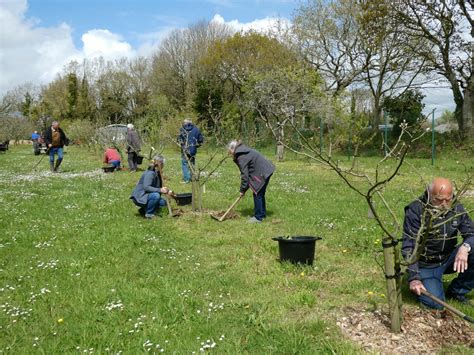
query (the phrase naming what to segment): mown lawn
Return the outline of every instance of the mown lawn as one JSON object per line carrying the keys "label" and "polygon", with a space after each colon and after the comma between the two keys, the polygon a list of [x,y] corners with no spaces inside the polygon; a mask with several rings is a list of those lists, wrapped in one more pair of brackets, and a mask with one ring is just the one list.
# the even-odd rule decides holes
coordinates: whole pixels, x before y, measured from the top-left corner
{"label": "mown lawn", "polygon": [[[361,349],[344,338],[335,323],[347,307],[370,309],[386,307],[384,276],[378,264],[381,260],[380,231],[372,219],[368,219],[366,202],[342,183],[333,172],[302,160],[292,159],[279,163],[267,191],[268,219],[261,225],[246,224],[254,206],[250,195],[235,208],[241,218],[220,223],[211,219],[208,212],[194,213],[186,206],[184,216],[169,219],[166,213],[154,220],[143,220],[128,198],[140,175],[127,172],[104,174],[100,169],[100,154],[75,146],[69,147],[60,174],[49,174],[47,158],[43,159],[36,172],[32,170],[39,158],[34,156],[30,146],[11,146],[10,151],[0,157],[0,352],[23,354],[30,353],[137,353],[143,351],[188,354],[202,350],[220,353],[283,353],[360,353]],[[423,191],[422,177],[428,182],[431,177],[442,175],[461,181],[466,170],[473,172],[473,158],[461,152],[455,159],[440,156],[433,168],[430,160],[409,159],[410,164],[386,191],[386,198],[400,218],[405,205]],[[207,184],[203,199],[205,210],[225,210],[238,195],[239,173],[235,165],[228,159]],[[323,237],[317,243],[314,267],[278,263],[278,244],[270,238],[281,235],[311,235]],[[177,151],[165,151],[167,185],[177,192],[189,192],[190,186],[180,184],[180,158]],[[373,171],[377,158],[362,158],[359,166],[367,171]],[[463,200],[468,209],[474,209],[474,198],[472,194]],[[414,303],[413,298],[405,292],[405,302]],[[474,310],[460,307],[464,311],[474,317]],[[203,150],[197,159],[203,161],[206,154]]]}

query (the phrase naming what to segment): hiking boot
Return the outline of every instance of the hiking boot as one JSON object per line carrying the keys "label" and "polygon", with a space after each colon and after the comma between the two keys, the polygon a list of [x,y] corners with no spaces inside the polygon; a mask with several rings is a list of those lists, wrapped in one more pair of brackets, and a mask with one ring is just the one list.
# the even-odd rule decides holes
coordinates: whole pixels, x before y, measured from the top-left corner
{"label": "hiking boot", "polygon": [[151,219],[155,218],[155,215],[153,214],[146,214],[143,216],[147,219]]}
{"label": "hiking boot", "polygon": [[446,297],[447,299],[456,301],[464,305],[474,306],[474,303],[465,296],[467,295],[455,294],[448,291],[446,294]]}
{"label": "hiking boot", "polygon": [[55,165],[54,168],[54,172],[59,172],[59,166],[60,166],[62,161],[61,160],[57,160]]}
{"label": "hiking boot", "polygon": [[251,223],[261,223],[263,222],[255,217],[252,217],[246,222]]}
{"label": "hiking boot", "polygon": [[53,172],[54,172],[54,162],[51,162],[50,160],[50,171]]}

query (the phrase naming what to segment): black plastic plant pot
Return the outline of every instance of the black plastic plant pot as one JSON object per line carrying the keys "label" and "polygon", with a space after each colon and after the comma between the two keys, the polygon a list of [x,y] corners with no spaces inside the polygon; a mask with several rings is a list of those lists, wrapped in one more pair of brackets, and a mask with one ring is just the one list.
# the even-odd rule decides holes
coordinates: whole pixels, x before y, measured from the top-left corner
{"label": "black plastic plant pot", "polygon": [[278,241],[279,245],[280,260],[281,262],[288,261],[294,264],[298,264],[313,265],[314,258],[315,252],[315,245],[317,240],[321,240],[321,237],[307,236],[303,236],[281,237],[282,236],[272,238],[273,240]]}
{"label": "black plastic plant pot", "polygon": [[107,167],[103,167],[104,172],[106,173],[110,173],[115,171],[115,167],[113,166],[105,166]]}
{"label": "black plastic plant pot", "polygon": [[192,193],[184,193],[180,194],[177,194],[176,196],[176,200],[178,205],[188,205],[192,203]]}

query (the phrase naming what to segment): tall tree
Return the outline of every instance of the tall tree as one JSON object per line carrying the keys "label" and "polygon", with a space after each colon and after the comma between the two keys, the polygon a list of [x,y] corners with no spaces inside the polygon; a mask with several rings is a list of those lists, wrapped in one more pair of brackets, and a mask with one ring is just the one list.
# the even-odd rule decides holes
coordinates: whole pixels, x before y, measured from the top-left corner
{"label": "tall tree", "polygon": [[319,72],[326,82],[326,89],[336,96],[340,95],[343,91],[353,83],[361,80],[361,75],[366,69],[369,63],[362,47],[359,26],[356,15],[361,11],[358,2],[351,0],[326,1],[320,0],[308,0],[297,9],[293,21],[293,31],[297,40],[302,56]]}
{"label": "tall tree", "polygon": [[309,70],[284,68],[280,69],[275,68],[275,70],[255,74],[253,78],[247,82],[247,86],[245,89],[245,102],[248,108],[257,114],[257,117],[264,121],[267,126],[272,132],[276,138],[277,150],[277,157],[279,161],[283,160],[284,154],[284,146],[288,139],[284,136],[289,127],[297,127],[297,129],[301,129],[305,128],[307,118],[313,117],[326,110],[329,102],[321,89],[322,84],[320,79],[314,70]]}
{"label": "tall tree", "polygon": [[[465,94],[472,95],[473,77],[473,61],[474,21],[472,15],[474,9],[472,1],[457,0],[421,1],[404,0],[394,3],[404,26],[405,33],[414,38],[423,38],[432,44],[431,50],[427,51],[423,48],[414,48],[415,53],[427,61],[430,65],[430,69],[444,77],[452,91],[455,104],[454,114],[457,120],[461,137],[469,137],[467,129],[472,127],[472,122],[466,122],[466,117],[472,117],[474,110],[474,102],[470,102],[469,107],[464,107]],[[464,110],[469,111],[464,114]]]}
{"label": "tall tree", "polygon": [[238,109],[240,118],[239,127],[238,131],[241,135],[245,130],[244,128],[246,121],[248,109],[243,101],[243,88],[250,78],[254,75],[271,71],[277,68],[284,68],[301,65],[296,54],[283,45],[278,40],[253,32],[244,34],[238,33],[224,41],[215,42],[214,46],[209,49],[207,56],[203,58],[202,65],[210,84],[215,87],[212,92],[222,92],[222,102],[231,102],[235,104]]}
{"label": "tall tree", "polygon": [[420,90],[408,90],[395,97],[388,97],[384,99],[383,106],[384,109],[391,119],[391,123],[393,124],[392,135],[395,139],[399,137],[402,131],[401,127],[403,122],[407,124],[411,127],[421,124],[422,112],[424,105],[422,101],[424,97]]}
{"label": "tall tree", "polygon": [[201,57],[206,53],[208,48],[216,41],[221,40],[231,35],[231,29],[225,25],[215,22],[209,22],[201,21],[185,29],[178,29],[173,31],[162,43],[157,53],[153,58],[152,81],[155,94],[162,94],[166,95],[171,103],[178,109],[184,109],[192,104],[192,97],[194,92],[195,84],[199,79],[199,62]]}

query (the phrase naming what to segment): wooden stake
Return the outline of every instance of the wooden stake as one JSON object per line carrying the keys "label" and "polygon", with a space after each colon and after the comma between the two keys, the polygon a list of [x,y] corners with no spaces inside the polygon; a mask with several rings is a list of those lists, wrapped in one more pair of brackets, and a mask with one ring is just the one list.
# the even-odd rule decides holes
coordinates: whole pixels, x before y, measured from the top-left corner
{"label": "wooden stake", "polygon": [[402,315],[401,314],[401,293],[398,289],[397,284],[397,279],[399,276],[396,271],[395,264],[395,249],[393,243],[393,239],[388,237],[383,239],[382,242],[384,258],[384,266],[387,283],[387,289],[389,304],[389,310],[391,322],[391,331],[398,334],[401,330]]}

